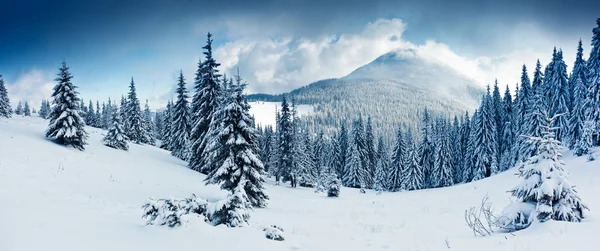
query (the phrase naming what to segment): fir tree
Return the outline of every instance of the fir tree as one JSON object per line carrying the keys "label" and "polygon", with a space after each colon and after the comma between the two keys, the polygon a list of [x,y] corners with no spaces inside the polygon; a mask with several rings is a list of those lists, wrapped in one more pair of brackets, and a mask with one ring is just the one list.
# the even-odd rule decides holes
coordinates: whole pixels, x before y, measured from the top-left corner
{"label": "fir tree", "polygon": [[129,128],[128,122],[129,120],[128,114],[127,113],[128,109],[128,105],[127,101],[123,95],[121,98],[119,109],[119,114],[121,117],[123,121],[124,127],[125,129]]}
{"label": "fir tree", "polygon": [[[541,129],[544,124],[545,120],[544,115],[546,112],[544,101],[545,99],[542,93],[538,92],[534,98],[534,102],[530,111],[527,115],[526,123],[523,126],[523,133],[519,137],[521,141],[519,152],[523,158],[529,158],[533,156],[537,153],[538,146],[536,141],[528,140],[526,136],[537,137],[541,137],[542,133]],[[523,161],[521,158],[519,162]]]}
{"label": "fir tree", "polygon": [[170,150],[170,147],[172,139],[173,139],[172,134],[172,125],[173,121],[172,116],[172,102],[168,100],[167,106],[164,112],[163,119],[163,129],[161,133],[162,135],[162,139],[161,143],[160,148],[168,150]]}
{"label": "fir tree", "polygon": [[586,102],[586,115],[592,124],[593,130],[592,137],[593,137],[592,141],[594,145],[600,145],[600,18],[598,18],[596,22],[598,26],[593,29],[593,35],[591,43],[592,49],[591,47],[590,55],[587,62],[587,70],[588,92]]}
{"label": "fir tree", "polygon": [[465,174],[467,173],[466,170],[471,168],[470,161],[471,163],[471,157],[468,153],[471,149],[469,143],[469,139],[471,132],[471,120],[469,116],[468,112],[466,112],[461,125],[460,132],[460,139],[461,151],[459,156],[462,160],[459,173],[456,175],[459,176],[455,178],[455,183],[459,183],[466,182]]}
{"label": "fir tree", "polygon": [[4,80],[3,79],[1,74],[0,77],[0,117],[11,118],[12,114],[9,97],[8,96],[8,92],[5,86]]}
{"label": "fir tree", "polygon": [[207,165],[203,162],[204,150],[206,146],[205,143],[209,140],[205,138],[210,128],[210,125],[214,115],[220,106],[221,92],[221,85],[219,82],[219,76],[217,68],[219,65],[214,59],[212,55],[212,35],[208,32],[207,39],[207,44],[203,47],[204,51],[205,59],[203,63],[199,62],[194,85],[195,93],[193,97],[191,107],[192,115],[194,119],[189,136],[191,145],[190,154],[190,158],[188,166],[192,169],[206,174],[211,170],[202,168]]}
{"label": "fir tree", "polygon": [[85,124],[83,120],[79,115],[79,99],[77,95],[79,94],[76,90],[77,87],[71,83],[72,76],[64,60],[62,66],[59,70],[58,77],[54,80],[58,83],[53,89],[52,98],[53,96],[53,103],[52,110],[49,115],[50,119],[48,127],[45,133],[46,137],[51,138],[59,144],[70,146],[83,151],[87,140],[87,134],[84,129]]}
{"label": "fir tree", "polygon": [[47,119],[50,111],[50,109],[48,101],[44,99],[45,100],[42,100],[40,108],[38,114],[41,118]]}
{"label": "fir tree", "polygon": [[[211,135],[211,142],[208,149],[218,168],[211,171],[206,179],[208,184],[220,184],[222,189],[230,191],[233,194],[236,188],[241,187],[249,200],[250,204],[255,207],[265,207],[268,197],[264,191],[263,165],[258,156],[258,148],[257,141],[258,137],[256,129],[251,127],[252,121],[248,111],[250,107],[246,101],[243,91],[245,85],[238,76],[238,82],[229,88],[233,89],[226,93],[232,96],[225,99],[226,103],[222,107],[215,115],[215,120],[220,121],[219,125],[220,129],[217,134]],[[183,77],[180,77],[180,83],[183,82]]]}
{"label": "fir tree", "polygon": [[85,120],[86,125],[94,127],[96,126],[96,118],[94,109],[93,104],[91,100],[89,100],[89,104],[88,106],[86,115]]}
{"label": "fir tree", "polygon": [[405,168],[404,167],[406,155],[406,148],[405,139],[402,132],[402,128],[400,126],[397,131],[395,144],[394,144],[391,161],[390,170],[387,174],[388,185],[387,189],[390,191],[398,191],[404,188],[402,182],[405,176],[404,173]]}
{"label": "fir tree", "polygon": [[296,178],[292,172],[294,130],[294,126],[292,122],[292,112],[288,103],[285,97],[284,97],[282,102],[279,121],[278,126],[279,133],[278,137],[279,161],[278,159],[279,173],[277,176],[282,177],[283,182],[291,181],[292,188],[296,186]]}
{"label": "fir tree", "polygon": [[367,186],[372,188],[374,177],[376,164],[376,159],[377,153],[375,147],[375,141],[371,117],[367,117],[367,123],[365,133],[365,147],[367,167],[368,174],[367,175]]}
{"label": "fir tree", "polygon": [[137,144],[144,143],[146,137],[144,133],[142,117],[139,99],[138,100],[135,85],[133,78],[132,77],[130,84],[130,91],[127,98],[126,114],[127,121],[126,126],[126,130],[128,138],[133,142]]}
{"label": "fir tree", "polygon": [[515,144],[514,125],[513,126],[514,119],[513,117],[514,113],[513,109],[512,98],[509,88],[507,84],[503,99],[502,107],[502,111],[501,111],[504,116],[503,120],[500,126],[504,127],[503,128],[501,138],[503,142],[499,150],[500,153],[499,166],[500,171],[504,171],[510,168],[514,165],[513,161],[514,157],[512,154],[513,145]]}
{"label": "fir tree", "polygon": [[96,106],[95,123],[96,121],[95,127],[100,128],[104,127],[103,126],[102,121],[101,111],[99,103],[99,101],[96,102]]}
{"label": "fir tree", "polygon": [[344,122],[343,124],[342,122],[339,133],[335,141],[334,150],[334,168],[336,171],[338,177],[342,177],[345,172],[344,167],[345,169],[346,163],[346,158],[348,150],[349,143],[348,138],[348,133]]}
{"label": "fir tree", "polygon": [[117,149],[128,150],[129,147],[127,141],[128,139],[125,133],[122,121],[119,114],[118,110],[116,106],[110,110],[112,110],[111,119],[111,124],[106,135],[103,139],[104,145]]}
{"label": "fir tree", "polygon": [[426,109],[423,114],[421,125],[421,140],[418,150],[420,158],[419,166],[423,169],[423,188],[427,188],[430,187],[431,183],[430,177],[433,170],[435,158],[434,157],[434,147],[432,139],[431,130],[431,124],[428,110]]}
{"label": "fir tree", "polygon": [[360,153],[357,146],[353,144],[348,152],[345,169],[345,173],[342,181],[345,186],[356,188],[360,188],[364,186],[364,175],[362,172],[364,169],[362,165],[362,161],[360,157]]}
{"label": "fir tree", "polygon": [[560,221],[579,222],[585,217],[584,212],[587,208],[583,203],[572,185],[568,179],[568,175],[565,170],[561,150],[560,141],[556,140],[554,136],[554,132],[557,128],[551,126],[560,115],[550,118],[546,117],[544,125],[542,125],[543,137],[529,137],[529,140],[537,141],[539,146],[538,153],[519,166],[519,176],[522,182],[511,190],[510,193],[522,202],[535,204],[537,217],[540,222],[544,222],[550,219]]}
{"label": "fir tree", "polygon": [[410,132],[409,131],[406,144],[407,146],[406,153],[405,170],[406,168],[404,179],[404,189],[409,190],[416,190],[424,188],[423,170],[419,163],[418,153]]}
{"label": "fir tree", "polygon": [[188,97],[185,85],[186,84],[182,72],[180,72],[176,91],[177,99],[176,103],[172,106],[172,117],[173,123],[171,126],[172,142],[171,140],[170,150],[172,151],[172,155],[181,159],[186,160],[188,159],[188,149],[190,130],[190,121]]}
{"label": "fir tree", "polygon": [[451,142],[449,135],[449,130],[447,124],[442,118],[436,124],[438,128],[437,133],[435,148],[435,155],[434,168],[432,174],[432,187],[443,187],[450,186],[454,183],[453,178],[453,160],[452,153],[450,148]]}
{"label": "fir tree", "polygon": [[155,145],[155,125],[153,121],[152,120],[152,114],[149,107],[148,102],[148,100],[146,100],[145,105],[143,122],[144,128],[145,133],[144,134],[146,137],[144,141],[144,143],[150,144],[151,145]]}
{"label": "fir tree", "polygon": [[23,106],[21,101],[19,101],[17,106],[15,110],[15,114],[18,115],[22,115],[23,113]]}
{"label": "fir tree", "polygon": [[553,116],[557,114],[565,114],[558,117],[554,126],[558,127],[556,134],[557,140],[562,141],[567,135],[569,116],[569,111],[568,104],[570,103],[569,96],[569,89],[567,79],[566,63],[563,60],[562,50],[560,50],[555,53],[551,64],[553,68],[548,70],[549,74],[546,74],[546,78],[544,80],[544,84],[546,91],[545,95],[548,100],[548,109],[550,112],[549,116]]}
{"label": "fir tree", "polygon": [[158,111],[155,113],[154,122],[154,130],[153,134],[156,139],[158,140],[162,140],[163,138],[162,131],[163,133],[164,123],[164,111],[162,112]]}
{"label": "fir tree", "polygon": [[[497,79],[494,84],[492,96],[492,109],[494,120],[495,125],[497,133],[496,137],[497,139],[497,149],[502,149],[503,141],[502,135],[503,137],[503,130],[506,114],[503,109],[503,101],[501,97]],[[500,160],[501,152],[497,150],[497,159]]]}
{"label": "fir tree", "polygon": [[472,181],[474,177],[474,172],[475,162],[478,156],[474,156],[475,152],[475,149],[477,145],[477,137],[476,137],[480,124],[479,120],[480,118],[478,109],[477,111],[476,109],[470,121],[470,124],[467,138],[468,138],[465,157],[463,171],[463,182],[467,183]]}
{"label": "fir tree", "polygon": [[[583,127],[586,120],[585,111],[587,88],[588,90],[586,74],[587,70],[585,61],[583,59],[583,52],[582,43],[580,39],[578,46],[578,51],[569,83],[570,88],[573,88],[572,99],[572,107],[569,118],[569,134],[566,140],[567,145],[570,149],[574,149],[577,144],[577,141],[582,138]],[[579,156],[586,153],[580,153]],[[577,150],[575,153],[578,154]]]}
{"label": "fir tree", "polygon": [[23,115],[26,116],[31,116],[31,111],[29,105],[27,101],[26,100],[23,108]]}
{"label": "fir tree", "polygon": [[389,157],[387,149],[385,145],[383,137],[380,136],[377,149],[377,159],[373,189],[377,191],[386,191],[389,186],[387,177],[386,172],[388,169],[389,161]]}
{"label": "fir tree", "polygon": [[461,136],[461,126],[459,120],[455,115],[451,130],[449,133],[450,137],[449,138],[450,145],[449,145],[451,153],[453,171],[452,169],[453,183],[460,183],[462,180],[462,175],[463,171],[462,169],[464,165],[463,163],[464,155],[462,155],[463,149],[462,141]]}
{"label": "fir tree", "polygon": [[498,172],[497,147],[496,129],[493,116],[493,108],[488,86],[488,93],[484,97],[478,113],[477,124],[475,128],[474,156],[477,156],[473,168],[473,179],[478,180],[489,176]]}

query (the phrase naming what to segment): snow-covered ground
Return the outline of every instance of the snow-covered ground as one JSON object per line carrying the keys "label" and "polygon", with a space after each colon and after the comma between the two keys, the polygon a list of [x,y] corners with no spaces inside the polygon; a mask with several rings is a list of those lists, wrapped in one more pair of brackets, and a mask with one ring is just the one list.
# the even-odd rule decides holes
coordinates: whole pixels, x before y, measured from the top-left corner
{"label": "snow-covered ground", "polygon": [[[254,102],[249,102],[251,108],[249,112],[254,116],[256,123],[264,126],[267,125],[275,125],[275,113],[276,109],[280,109],[282,103],[278,102],[272,102],[256,101]],[[300,116],[312,113],[314,108],[310,105],[297,105],[297,111]]]}
{"label": "snow-covered ground", "polygon": [[[591,210],[583,223],[550,222],[534,225],[528,229],[512,234],[498,233],[490,237],[475,237],[465,225],[462,214],[467,207],[478,204],[483,196],[488,194],[497,212],[510,201],[506,191],[518,182],[511,171],[478,182],[446,188],[409,192],[376,194],[371,191],[361,195],[358,190],[342,188],[340,198],[329,198],[310,189],[266,185],[271,199],[267,208],[253,210],[250,227],[232,229],[224,227],[213,227],[193,217],[181,227],[173,229],[159,226],[145,226],[140,206],[150,197],[185,197],[193,194],[213,200],[226,195],[215,186],[204,186],[203,181],[204,176],[186,168],[185,163],[173,157],[166,151],[150,146],[131,145],[129,152],[112,149],[101,145],[103,130],[87,128],[90,135],[89,144],[84,152],[59,146],[43,137],[47,121],[37,118],[24,118],[17,116],[11,119],[0,119],[0,250],[14,251],[27,250],[142,250],[146,251],[157,250],[308,250],[321,251],[408,250],[412,251],[455,250],[463,251],[476,250],[514,250],[518,251],[557,250],[600,251],[600,196],[600,161],[591,162],[565,154],[567,169],[583,200]],[[284,227],[286,240],[282,242],[265,239],[262,228],[272,224]]]}

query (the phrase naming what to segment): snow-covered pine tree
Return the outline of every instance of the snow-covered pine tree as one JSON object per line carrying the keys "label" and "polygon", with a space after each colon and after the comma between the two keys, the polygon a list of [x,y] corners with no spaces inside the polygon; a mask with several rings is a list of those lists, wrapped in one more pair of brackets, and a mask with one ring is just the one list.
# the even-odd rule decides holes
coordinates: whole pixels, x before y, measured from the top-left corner
{"label": "snow-covered pine tree", "polygon": [[257,143],[258,137],[256,129],[251,126],[252,120],[249,114],[250,107],[246,101],[243,91],[245,85],[238,76],[235,85],[228,87],[232,90],[224,92],[232,96],[224,99],[226,102],[215,115],[215,119],[220,120],[218,133],[210,135],[212,140],[207,146],[212,158],[218,168],[212,171],[206,178],[207,184],[220,184],[222,189],[230,191],[233,195],[237,188],[242,187],[237,192],[244,192],[247,196],[251,205],[255,207],[265,207],[268,199],[263,186],[264,180],[263,176],[264,174],[263,165],[258,156],[258,147]]}
{"label": "snow-covered pine tree", "polygon": [[594,123],[590,120],[586,120],[583,124],[583,126],[581,130],[581,134],[574,147],[574,153],[576,156],[580,156],[591,153],[590,152],[590,148],[591,149],[593,145],[592,142],[594,130]]}
{"label": "snow-covered pine tree", "polygon": [[[522,126],[523,130],[522,134],[518,135],[520,141],[521,141],[519,150],[520,156],[525,158],[529,158],[537,154],[538,148],[537,141],[533,141],[529,140],[524,136],[535,137],[541,137],[542,133],[541,129],[545,122],[546,107],[544,94],[541,92],[536,92],[531,108],[527,115],[526,119],[526,123]],[[517,163],[521,162],[526,160],[520,160]]]}
{"label": "snow-covered pine tree", "polygon": [[334,142],[334,163],[333,165],[338,177],[342,177],[345,172],[344,169],[346,165],[346,158],[348,150],[349,143],[348,136],[348,132],[346,128],[345,123],[341,123],[340,130]]}
{"label": "snow-covered pine tree", "polygon": [[416,190],[424,188],[423,170],[419,163],[418,150],[415,144],[413,139],[412,132],[409,130],[407,133],[406,141],[406,145],[405,174],[403,184],[404,189],[409,190]]}
{"label": "snow-covered pine tree", "polygon": [[109,124],[110,118],[108,118],[107,113],[109,109],[107,108],[106,103],[103,102],[102,107],[101,120],[100,118],[101,124],[101,128],[107,129],[110,127]]}
{"label": "snow-covered pine tree", "polygon": [[23,113],[23,106],[21,101],[19,101],[17,106],[14,112],[15,112],[16,115],[22,115]]}
{"label": "snow-covered pine tree", "polygon": [[[292,175],[297,181],[298,185],[305,187],[313,187],[316,182],[316,178],[314,172],[314,163],[311,157],[312,148],[308,132],[302,128],[296,126],[296,131],[294,135],[292,153],[292,166],[291,171]],[[293,123],[298,123],[298,119],[294,118]]]}
{"label": "snow-covered pine tree", "polygon": [[157,110],[154,117],[154,130],[153,134],[156,140],[162,140],[163,138],[162,131],[163,133],[164,123],[164,111],[162,112],[158,110]]}
{"label": "snow-covered pine tree", "polygon": [[432,187],[443,187],[450,186],[454,184],[453,177],[453,160],[451,148],[450,149],[451,142],[449,133],[450,131],[448,124],[445,120],[440,118],[436,124],[437,130],[436,131],[435,155],[434,168],[432,174]]}
{"label": "snow-covered pine tree", "polygon": [[31,111],[31,113],[36,114],[37,112],[35,108],[32,108]]}
{"label": "snow-covered pine tree", "polygon": [[362,117],[359,113],[359,117],[353,122],[352,127],[352,144],[355,148],[355,153],[358,153],[358,157],[360,161],[359,169],[355,170],[353,175],[358,175],[357,179],[355,180],[359,186],[354,186],[352,187],[368,188],[368,185],[372,183],[371,178],[369,174],[368,164],[368,160],[366,143],[364,133],[364,129]]}
{"label": "snow-covered pine tree", "polygon": [[455,183],[461,183],[466,182],[465,177],[466,172],[467,174],[467,168],[471,168],[470,162],[471,162],[472,155],[468,155],[468,152],[471,148],[469,144],[469,138],[471,131],[471,125],[472,123],[468,112],[466,112],[463,118],[462,123],[460,129],[460,139],[461,151],[459,156],[462,160],[460,168],[459,167],[460,172],[455,180]]}
{"label": "snow-covered pine tree", "polygon": [[271,172],[270,168],[271,166],[270,158],[272,154],[271,150],[272,148],[273,142],[275,139],[273,128],[271,125],[267,125],[264,129],[261,138],[259,148],[260,146],[260,158],[263,163],[265,171],[267,174]]}
{"label": "snow-covered pine tree", "polygon": [[472,181],[474,177],[474,171],[476,156],[474,156],[477,139],[476,135],[477,135],[478,128],[480,125],[479,121],[480,117],[478,110],[475,110],[473,116],[470,121],[469,131],[466,151],[463,172],[463,183],[467,183]]}
{"label": "snow-covered pine tree", "polygon": [[376,191],[385,191],[389,187],[387,174],[386,173],[389,167],[390,161],[387,148],[383,137],[380,137],[378,142],[376,164],[376,169],[375,173],[373,189]]}
{"label": "snow-covered pine tree", "polygon": [[588,89],[586,111],[588,118],[593,125],[593,132],[592,141],[594,145],[600,145],[600,18],[598,18],[596,22],[598,26],[593,29],[593,35],[591,43],[592,49],[591,47],[590,55],[587,61],[587,73]]}
{"label": "snow-covered pine tree", "polygon": [[170,147],[172,155],[184,160],[188,160],[189,135],[190,135],[191,128],[190,124],[191,120],[189,112],[189,105],[186,84],[182,72],[180,72],[176,89],[177,99],[176,103],[172,106],[172,117],[173,123],[171,126],[172,139]]}
{"label": "snow-covered pine tree", "polygon": [[8,96],[8,92],[5,86],[4,80],[3,79],[1,74],[0,77],[0,117],[11,118],[12,114],[9,97]]}
{"label": "snow-covered pine tree", "polygon": [[212,55],[212,35],[208,32],[207,39],[207,44],[203,47],[205,58],[204,62],[199,62],[194,85],[195,93],[192,100],[191,109],[193,120],[189,137],[191,146],[190,153],[190,157],[188,165],[191,169],[207,174],[211,170],[202,168],[208,166],[203,161],[205,143],[210,139],[206,139],[206,135],[209,133],[210,125],[214,115],[220,106],[221,92],[221,85],[217,68],[221,65],[215,61]]}
{"label": "snow-covered pine tree", "polygon": [[102,120],[101,111],[98,99],[96,103],[96,107],[95,122],[96,122],[95,127],[100,128],[102,128]]}
{"label": "snow-covered pine tree", "polygon": [[503,110],[503,101],[500,93],[497,78],[494,84],[492,95],[492,108],[494,120],[495,125],[497,129],[497,137],[496,135],[498,148],[497,155],[497,159],[500,160],[501,155],[501,151],[504,141],[502,137],[503,135],[503,131],[504,123],[506,115]]}
{"label": "snow-covered pine tree", "polygon": [[143,128],[143,124],[140,103],[137,95],[134,81],[132,76],[130,84],[130,91],[127,98],[127,108],[126,112],[128,120],[126,124],[126,130],[128,138],[133,142],[137,144],[144,143],[145,138],[146,138],[144,129]]}
{"label": "snow-covered pine tree", "polygon": [[148,102],[148,100],[146,100],[145,104],[143,121],[144,129],[145,133],[144,134],[146,137],[144,141],[144,143],[152,145],[155,145],[155,124],[152,120],[152,114],[149,107]]}
{"label": "snow-covered pine tree", "polygon": [[128,105],[127,101],[123,95],[122,95],[119,108],[119,114],[121,117],[123,121],[124,128],[127,130],[127,128],[129,128],[128,124],[129,118],[127,113],[128,109]]}
{"label": "snow-covered pine tree", "polygon": [[31,116],[31,110],[27,101],[25,101],[23,108],[23,115],[26,116]]}
{"label": "snow-covered pine tree", "polygon": [[501,111],[504,116],[501,126],[503,127],[501,138],[503,142],[499,151],[500,152],[499,167],[500,171],[505,171],[514,166],[513,162],[514,158],[512,155],[512,149],[515,142],[515,138],[513,124],[514,121],[513,116],[514,116],[512,98],[509,88],[507,84],[503,99],[502,107],[502,111]]}
{"label": "snow-covered pine tree", "polygon": [[463,146],[461,140],[461,126],[459,120],[457,116],[455,116],[453,122],[449,140],[451,141],[450,147],[451,151],[452,163],[453,171],[452,169],[453,183],[460,183],[462,179],[462,175],[463,171],[462,169],[464,165],[463,163],[464,155],[462,155],[463,150],[462,149]]}
{"label": "snow-covered pine tree", "polygon": [[545,122],[541,127],[543,137],[529,137],[529,140],[537,141],[539,146],[538,153],[519,166],[519,172],[520,184],[511,190],[510,193],[522,202],[527,203],[535,204],[537,217],[540,222],[544,222],[550,219],[560,221],[579,222],[585,217],[584,212],[587,208],[582,202],[574,187],[568,179],[568,174],[565,170],[565,166],[562,160],[562,148],[559,141],[555,139],[554,130],[558,129],[552,126],[560,115],[549,118],[544,112]]}
{"label": "snow-covered pine tree", "polygon": [[162,135],[161,143],[160,148],[168,150],[170,150],[170,147],[172,139],[172,125],[173,121],[172,116],[172,101],[168,101],[166,108],[163,114],[163,129],[161,133]]}
{"label": "snow-covered pine tree", "polygon": [[[569,87],[573,89],[572,98],[572,107],[569,119],[569,127],[568,136],[565,140],[568,147],[573,150],[577,144],[577,141],[582,138],[583,125],[587,119],[585,114],[586,96],[588,88],[586,74],[587,70],[585,61],[583,58],[583,52],[582,43],[580,39],[578,46],[577,54],[572,73],[569,82]],[[580,156],[588,152],[583,153],[579,151],[575,151],[576,155]]]}
{"label": "snow-covered pine tree", "polygon": [[96,126],[96,118],[93,104],[90,98],[89,103],[86,114],[85,121],[86,125],[94,127]]}
{"label": "snow-covered pine tree", "polygon": [[112,110],[111,119],[111,124],[106,135],[103,139],[103,144],[110,147],[117,149],[124,150],[128,150],[129,147],[127,141],[128,139],[126,135],[120,115],[116,106],[110,110]]}
{"label": "snow-covered pine tree", "polygon": [[366,175],[361,172],[365,170],[362,165],[363,163],[360,157],[360,153],[355,144],[352,144],[347,154],[346,161],[346,165],[344,168],[345,172],[342,181],[345,186],[350,187],[356,188],[360,188],[364,187],[364,176]]}
{"label": "snow-covered pine tree", "polygon": [[45,99],[43,99],[41,103],[41,105],[38,114],[40,117],[45,119],[48,115],[49,111],[47,108],[46,104],[47,104]]}
{"label": "snow-covered pine tree", "polygon": [[544,80],[544,84],[546,92],[545,95],[548,99],[548,109],[550,113],[549,116],[553,116],[557,114],[565,114],[560,116],[555,120],[556,124],[552,126],[558,127],[556,131],[556,139],[562,141],[566,138],[569,126],[569,109],[568,104],[570,103],[569,96],[569,88],[567,78],[567,74],[566,65],[563,59],[562,50],[555,51],[552,64],[553,68],[549,69],[549,73]]}
{"label": "snow-covered pine tree", "polygon": [[403,182],[405,175],[404,173],[405,169],[404,167],[406,155],[406,150],[405,137],[403,136],[402,127],[399,127],[397,131],[395,145],[394,143],[389,171],[387,174],[387,185],[386,189],[393,192],[398,191],[404,189]]}
{"label": "snow-covered pine tree", "polygon": [[366,158],[368,175],[367,182],[367,187],[372,187],[374,180],[374,175],[375,173],[377,152],[375,148],[375,138],[371,118],[370,115],[367,119],[367,123],[365,131],[365,138],[364,136],[365,146]]}
{"label": "snow-covered pine tree", "polygon": [[493,115],[493,109],[491,97],[488,86],[488,93],[483,97],[481,106],[478,112],[478,116],[477,120],[478,124],[475,129],[474,153],[475,159],[473,169],[473,180],[479,180],[489,176],[498,172],[497,147],[496,130]]}
{"label": "snow-covered pine tree", "polygon": [[421,123],[421,140],[418,147],[418,152],[420,161],[419,164],[423,171],[423,188],[429,188],[431,183],[430,178],[434,165],[434,147],[432,139],[431,130],[431,123],[428,110],[426,108],[423,113],[423,117]]}
{"label": "snow-covered pine tree", "polygon": [[62,66],[59,70],[58,77],[54,80],[58,83],[53,89],[52,97],[53,106],[49,116],[50,120],[45,136],[53,139],[56,143],[73,147],[80,150],[84,150],[84,147],[87,143],[87,134],[84,129],[85,123],[79,115],[79,104],[80,100],[78,96],[77,87],[71,83],[73,77],[69,71],[66,62],[62,61]]}
{"label": "snow-covered pine tree", "polygon": [[[541,80],[542,82],[541,66],[538,59],[534,75],[533,85],[531,85],[527,72],[527,68],[524,64],[523,67],[520,86],[517,91],[513,106],[514,113],[512,127],[513,125],[514,135],[522,135],[525,131],[524,126],[527,122],[527,115],[531,108],[531,103],[533,103],[534,96],[536,92],[541,92]],[[523,161],[530,156],[524,156],[520,151],[522,145],[526,143],[524,139],[517,137],[511,154],[514,158],[513,163]]]}

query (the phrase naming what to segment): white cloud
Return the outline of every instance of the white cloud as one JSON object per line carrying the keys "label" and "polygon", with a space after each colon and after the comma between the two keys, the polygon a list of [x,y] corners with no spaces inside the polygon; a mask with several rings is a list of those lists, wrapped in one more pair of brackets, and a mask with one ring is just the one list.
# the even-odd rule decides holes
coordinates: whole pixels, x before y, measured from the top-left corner
{"label": "white cloud", "polygon": [[55,84],[52,79],[53,74],[35,69],[30,70],[22,73],[17,77],[15,81],[11,83],[7,82],[6,85],[13,109],[16,108],[19,101],[28,102],[31,108],[39,109],[42,99],[49,99]]}
{"label": "white cloud", "polygon": [[222,63],[222,71],[232,72],[239,66],[241,75],[249,82],[249,92],[279,93],[288,91],[321,79],[343,77],[357,68],[394,49],[412,48],[417,50],[419,54],[439,61],[474,79],[483,85],[490,84],[497,78],[502,87],[507,84],[512,88],[519,81],[523,63],[527,65],[531,77],[537,58],[544,65],[548,63],[554,46],[563,48],[566,63],[570,66],[575,58],[577,38],[564,38],[556,34],[543,31],[534,24],[524,23],[505,33],[506,40],[502,41],[507,47],[504,53],[491,52],[487,55],[481,55],[475,58],[461,56],[456,53],[446,44],[431,40],[419,45],[406,41],[402,36],[407,26],[399,19],[380,19],[372,23],[367,24],[363,30],[355,33],[345,33],[337,35],[327,34],[315,39],[286,37],[275,39],[250,37],[231,41],[216,49],[215,58]]}

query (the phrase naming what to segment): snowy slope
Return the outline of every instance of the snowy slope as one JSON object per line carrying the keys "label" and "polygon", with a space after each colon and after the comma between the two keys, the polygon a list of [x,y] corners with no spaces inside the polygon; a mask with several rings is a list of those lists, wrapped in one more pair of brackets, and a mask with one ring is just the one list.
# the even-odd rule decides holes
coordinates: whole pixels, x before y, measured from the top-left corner
{"label": "snowy slope", "polygon": [[[478,182],[453,187],[412,192],[375,194],[372,190],[363,195],[354,189],[342,189],[340,198],[332,199],[308,189],[266,185],[271,198],[268,208],[254,210],[250,227],[237,229],[210,226],[194,218],[182,227],[174,229],[155,226],[144,226],[141,217],[141,206],[148,197],[184,197],[194,193],[211,201],[225,196],[217,187],[203,185],[203,176],[186,168],[185,163],[171,156],[167,152],[151,146],[132,145],[128,153],[103,146],[100,142],[104,130],[89,128],[90,144],[84,152],[62,147],[44,139],[43,132],[47,122],[38,118],[16,118],[0,120],[0,241],[0,250],[16,251],[25,250],[179,250],[313,250],[318,251],[341,250],[361,251],[368,250],[447,250],[446,240],[452,250],[515,250],[522,251],[575,250],[579,251],[598,250],[600,242],[596,234],[600,232],[600,200],[598,196],[600,180],[600,162],[586,162],[584,158],[567,157],[566,163],[572,181],[591,210],[586,221],[582,223],[550,222],[533,226],[514,235],[499,233],[490,237],[474,237],[463,221],[463,212],[469,206],[478,204],[483,195],[488,194],[498,212],[510,199],[505,191],[517,183],[516,177],[509,172]],[[285,229],[286,242],[276,242],[265,239],[261,227],[276,223]]]}

